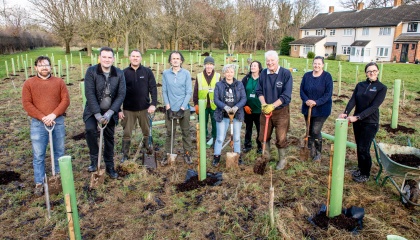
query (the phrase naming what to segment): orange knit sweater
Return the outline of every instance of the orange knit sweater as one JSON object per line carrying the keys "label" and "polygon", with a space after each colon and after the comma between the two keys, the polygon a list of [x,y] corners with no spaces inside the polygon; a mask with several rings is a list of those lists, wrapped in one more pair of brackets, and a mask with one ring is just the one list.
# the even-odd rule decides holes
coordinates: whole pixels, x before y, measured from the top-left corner
{"label": "orange knit sweater", "polygon": [[52,76],[45,80],[42,79],[37,76],[27,79],[23,85],[22,94],[22,102],[24,110],[28,113],[29,116],[40,120],[45,116],[54,113],[57,117],[63,115],[68,107],[70,103],[69,94],[66,86],[64,82],[61,78],[54,77]]}

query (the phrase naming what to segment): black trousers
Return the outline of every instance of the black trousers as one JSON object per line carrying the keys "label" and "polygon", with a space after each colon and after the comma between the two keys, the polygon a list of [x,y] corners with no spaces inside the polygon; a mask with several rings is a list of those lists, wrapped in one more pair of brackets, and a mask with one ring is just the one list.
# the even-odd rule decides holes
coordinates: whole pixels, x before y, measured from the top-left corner
{"label": "black trousers", "polygon": [[259,141],[258,137],[260,133],[260,115],[262,114],[257,113],[254,113],[250,114],[245,114],[244,123],[245,121],[246,127],[245,137],[244,146],[246,148],[251,148],[252,146],[252,142],[251,137],[252,139],[252,133],[253,125],[257,126],[256,127],[257,133],[256,141],[257,145],[258,148],[262,148],[262,145],[261,141]]}
{"label": "black trousers", "polygon": [[[99,147],[99,141],[100,133],[98,130],[98,123],[95,117],[93,116],[89,117],[85,123],[86,139],[89,150],[90,155],[91,165],[97,166],[98,161]],[[103,135],[103,158],[107,169],[114,167],[114,163],[113,159],[114,153],[114,139],[115,123],[112,117],[110,121],[104,130]]]}
{"label": "black trousers", "polygon": [[378,124],[374,123],[370,124],[357,121],[353,123],[354,132],[357,148],[357,152],[358,166],[360,171],[362,175],[370,176],[370,172],[372,164],[372,159],[370,153],[371,145],[380,125]]}

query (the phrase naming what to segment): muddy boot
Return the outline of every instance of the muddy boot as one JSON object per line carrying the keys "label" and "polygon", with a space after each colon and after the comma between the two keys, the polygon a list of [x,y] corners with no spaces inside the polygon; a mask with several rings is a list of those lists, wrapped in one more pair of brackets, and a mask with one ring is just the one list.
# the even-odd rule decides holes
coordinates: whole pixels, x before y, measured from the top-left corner
{"label": "muddy boot", "polygon": [[212,164],[214,167],[217,167],[219,164],[221,156],[219,154],[218,156],[214,155],[214,158]]}
{"label": "muddy boot", "polygon": [[308,142],[308,146],[310,150],[310,155],[311,159],[315,159],[314,158],[316,155],[316,151],[314,143],[312,140],[309,140]]}
{"label": "muddy boot", "polygon": [[285,167],[287,163],[287,159],[286,161],[285,155],[286,149],[284,148],[279,148],[278,151],[278,157],[279,161],[276,167],[276,170],[283,170]]}
{"label": "muddy boot", "polygon": [[123,140],[122,143],[122,154],[123,156],[121,160],[119,161],[122,163],[124,163],[127,159],[128,161],[128,155],[131,142],[130,140]]}
{"label": "muddy boot", "polygon": [[316,152],[314,158],[313,156],[313,161],[320,162],[321,160],[322,143],[322,140],[320,140],[316,139],[315,142],[315,148],[314,146],[315,152]]}

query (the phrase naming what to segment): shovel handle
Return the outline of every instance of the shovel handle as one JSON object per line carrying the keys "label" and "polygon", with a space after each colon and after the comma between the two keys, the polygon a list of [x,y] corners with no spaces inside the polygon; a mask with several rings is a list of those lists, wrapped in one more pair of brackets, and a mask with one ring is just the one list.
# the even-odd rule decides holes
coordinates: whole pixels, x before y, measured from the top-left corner
{"label": "shovel handle", "polygon": [[272,112],[269,113],[271,114],[264,114],[266,119],[264,120],[266,120],[265,123],[264,136],[263,149],[262,154],[264,155],[266,147],[267,134],[268,128],[268,124],[269,120],[272,115]]}
{"label": "shovel handle", "polygon": [[44,126],[47,131],[48,131],[49,135],[50,151],[51,159],[52,175],[55,176],[55,162],[54,155],[53,138],[52,133],[54,129],[55,125],[55,123],[54,121],[52,126],[47,126],[45,123]]}
{"label": "shovel handle", "polygon": [[97,167],[97,171],[99,175],[100,168],[100,164],[102,156],[102,152],[103,138],[103,132],[104,130],[107,126],[107,124],[102,124],[98,123],[98,126],[100,130],[100,134],[99,147],[98,160]]}

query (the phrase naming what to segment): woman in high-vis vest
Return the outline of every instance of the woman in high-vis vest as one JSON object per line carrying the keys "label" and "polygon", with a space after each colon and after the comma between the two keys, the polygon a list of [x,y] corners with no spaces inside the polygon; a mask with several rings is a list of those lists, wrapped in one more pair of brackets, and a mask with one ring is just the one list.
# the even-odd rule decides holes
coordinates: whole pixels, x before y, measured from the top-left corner
{"label": "woman in high-vis vest", "polygon": [[[206,99],[207,101],[205,112],[205,120],[207,141],[213,138],[213,142],[215,142],[217,133],[216,128],[216,122],[214,118],[214,113],[216,106],[214,103],[214,91],[216,83],[220,81],[221,75],[214,71],[215,64],[214,60],[210,55],[204,59],[204,68],[203,72],[198,73],[196,79],[193,96],[193,101],[195,106],[195,110],[197,115],[199,114],[198,101],[200,99]],[[211,134],[208,130],[208,122],[210,118],[212,127]]]}

